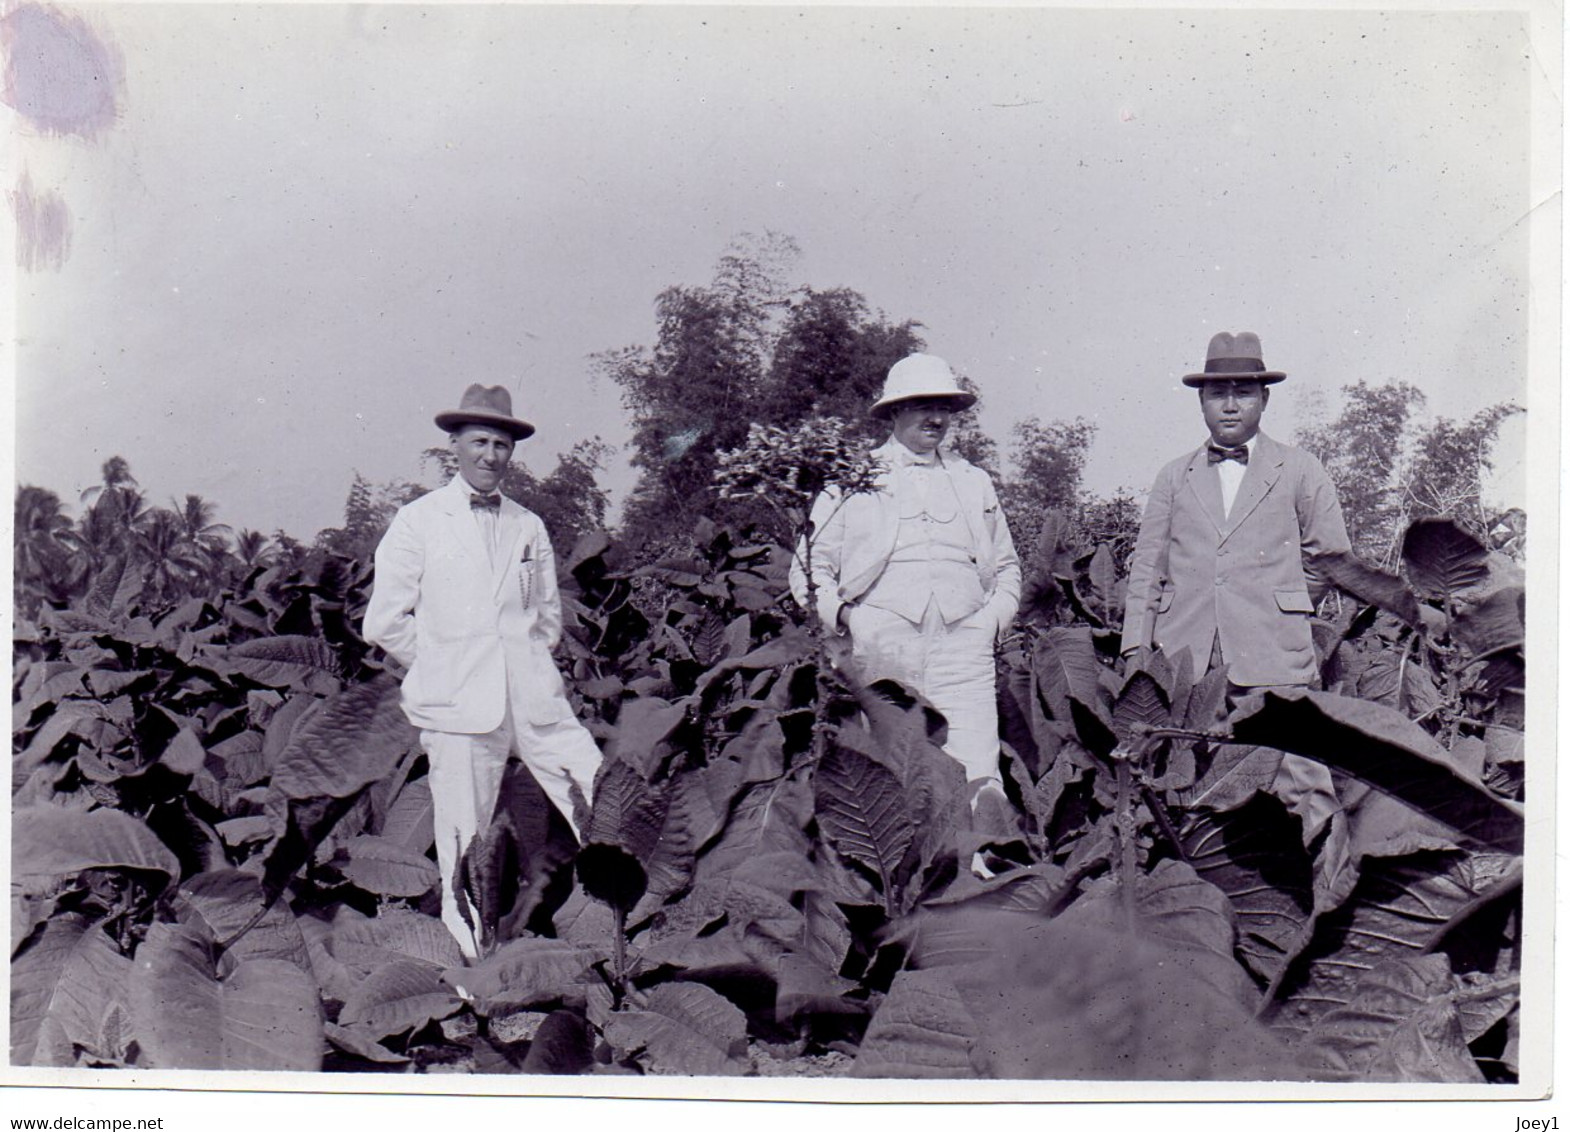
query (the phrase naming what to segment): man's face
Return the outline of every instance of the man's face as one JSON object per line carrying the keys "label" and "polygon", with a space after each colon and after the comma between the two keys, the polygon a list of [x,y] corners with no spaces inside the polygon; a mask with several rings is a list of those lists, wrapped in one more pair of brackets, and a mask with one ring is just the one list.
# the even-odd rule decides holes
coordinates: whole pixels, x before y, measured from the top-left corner
{"label": "man's face", "polygon": [[891,408],[894,438],[916,454],[927,454],[937,449],[947,434],[953,415],[953,403],[945,399],[915,399],[898,403]]}
{"label": "man's face", "polygon": [[1199,393],[1204,418],[1215,444],[1234,448],[1252,439],[1258,431],[1262,413],[1268,402],[1269,392],[1259,380],[1215,380],[1204,383]]}
{"label": "man's face", "polygon": [[451,443],[457,458],[461,475],[477,491],[486,493],[495,492],[504,476],[513,451],[515,442],[509,433],[489,425],[467,424],[453,434]]}

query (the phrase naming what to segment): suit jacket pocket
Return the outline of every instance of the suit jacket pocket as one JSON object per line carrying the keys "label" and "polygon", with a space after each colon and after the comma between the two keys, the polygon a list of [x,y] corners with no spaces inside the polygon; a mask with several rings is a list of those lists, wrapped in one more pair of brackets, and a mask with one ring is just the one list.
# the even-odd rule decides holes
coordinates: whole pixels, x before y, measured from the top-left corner
{"label": "suit jacket pocket", "polygon": [[1171,583],[1164,583],[1156,596],[1153,608],[1156,613],[1166,612],[1172,604],[1174,593]]}
{"label": "suit jacket pocket", "polygon": [[1314,610],[1314,604],[1306,590],[1277,590],[1274,595],[1278,607],[1282,612],[1293,613],[1312,614]]}

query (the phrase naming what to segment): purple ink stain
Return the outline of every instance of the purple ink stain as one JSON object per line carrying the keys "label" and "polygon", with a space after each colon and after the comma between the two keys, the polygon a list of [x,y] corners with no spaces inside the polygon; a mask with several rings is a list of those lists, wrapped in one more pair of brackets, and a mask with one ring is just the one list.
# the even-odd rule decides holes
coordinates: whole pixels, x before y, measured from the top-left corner
{"label": "purple ink stain", "polygon": [[118,97],[124,82],[124,63],[118,49],[104,43],[83,19],[41,4],[27,2],[0,18],[0,45],[6,53],[3,100],[45,134],[76,135],[87,140],[114,124],[118,115]]}
{"label": "purple ink stain", "polygon": [[72,225],[70,210],[61,196],[53,191],[35,192],[30,176],[24,171],[15,190],[7,193],[16,219],[17,235],[16,253],[18,266],[25,271],[60,270],[69,253]]}

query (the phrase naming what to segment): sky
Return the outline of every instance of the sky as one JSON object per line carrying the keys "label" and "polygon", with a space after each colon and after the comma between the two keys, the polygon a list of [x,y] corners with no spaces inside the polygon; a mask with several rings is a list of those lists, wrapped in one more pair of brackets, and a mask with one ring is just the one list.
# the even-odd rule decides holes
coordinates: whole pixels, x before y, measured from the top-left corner
{"label": "sky", "polygon": [[[620,389],[593,374],[593,353],[655,340],[654,297],[667,285],[708,283],[720,255],[742,233],[783,232],[800,244],[795,283],[856,289],[892,320],[918,319],[928,346],[979,385],[982,425],[1006,449],[1015,422],[1085,417],[1098,425],[1085,485],[1143,493],[1162,464],[1204,437],[1196,400],[1179,378],[1202,365],[1213,332],[1255,330],[1269,366],[1290,375],[1274,392],[1264,429],[1281,438],[1348,381],[1413,381],[1434,413],[1453,417],[1526,396],[1531,55],[1525,12],[979,8],[21,4],[5,19],[16,272],[16,480],[53,489],[73,508],[109,456],[122,455],[155,504],[194,492],[218,502],[220,522],[304,538],[340,522],[350,481],[419,478],[421,450],[444,439],[431,420],[473,382],[504,385],[539,433],[518,454],[537,473],[589,436],[620,446],[604,479],[619,500],[632,482]],[[1510,425],[1496,498],[1521,501],[1520,422]]]}

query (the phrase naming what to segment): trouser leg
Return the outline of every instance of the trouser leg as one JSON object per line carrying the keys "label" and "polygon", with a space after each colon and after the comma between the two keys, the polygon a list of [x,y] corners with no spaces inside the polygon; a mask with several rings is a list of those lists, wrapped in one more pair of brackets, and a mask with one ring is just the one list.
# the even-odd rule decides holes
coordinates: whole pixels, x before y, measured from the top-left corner
{"label": "trouser leg", "polygon": [[511,734],[505,724],[501,729],[482,735],[421,731],[421,743],[429,759],[434,831],[441,879],[441,917],[467,956],[474,957],[478,950],[475,935],[459,911],[458,900],[467,898],[455,891],[454,880],[458,863],[475,835],[490,823],[512,742]]}
{"label": "trouser leg", "polygon": [[514,717],[516,747],[521,759],[551,802],[567,821],[577,839],[582,841],[582,832],[576,823],[571,788],[577,786],[586,804],[592,804],[592,789],[602,758],[599,748],[586,728],[571,713],[556,721],[541,725],[532,724]]}
{"label": "trouser leg", "polygon": [[943,750],[959,762],[978,800],[983,789],[1002,791],[991,624],[986,614],[980,611],[952,626],[944,625],[933,604],[919,626],[891,612],[865,605],[854,608],[850,626],[855,657],[866,679],[891,678],[916,690],[943,714],[948,723],[948,739]]}
{"label": "trouser leg", "polygon": [[949,722],[948,741],[943,749],[962,766],[977,801],[984,790],[1002,791],[994,661],[991,622],[984,610],[946,626],[932,612],[922,628],[928,644],[925,679],[925,695]]}

